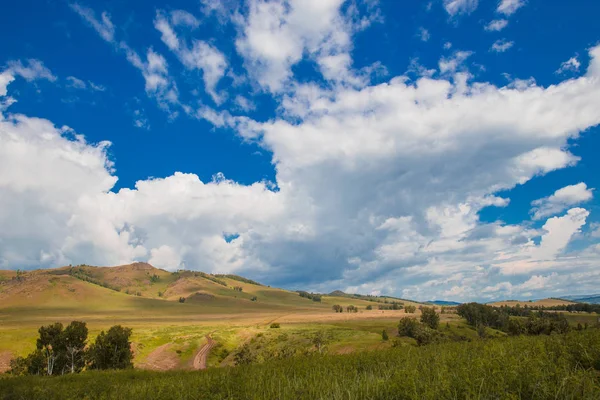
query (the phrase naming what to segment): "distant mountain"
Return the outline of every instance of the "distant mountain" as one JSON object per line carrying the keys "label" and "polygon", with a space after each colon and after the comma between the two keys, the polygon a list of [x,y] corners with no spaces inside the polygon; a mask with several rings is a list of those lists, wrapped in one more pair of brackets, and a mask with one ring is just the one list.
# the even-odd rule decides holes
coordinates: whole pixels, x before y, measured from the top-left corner
{"label": "distant mountain", "polygon": [[562,300],[563,299],[579,302],[593,304],[600,304],[600,294],[593,294],[591,295],[575,295],[561,296]]}
{"label": "distant mountain", "polygon": [[440,306],[456,306],[462,304],[462,303],[452,301],[438,300],[435,300],[426,302],[427,303]]}

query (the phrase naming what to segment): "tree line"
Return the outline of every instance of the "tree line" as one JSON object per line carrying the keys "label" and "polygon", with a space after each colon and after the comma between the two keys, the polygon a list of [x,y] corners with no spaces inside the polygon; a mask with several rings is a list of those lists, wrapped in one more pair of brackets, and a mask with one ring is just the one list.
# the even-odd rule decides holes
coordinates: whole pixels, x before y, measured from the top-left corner
{"label": "tree line", "polygon": [[131,348],[130,337],[133,330],[119,325],[112,326],[107,332],[103,331],[97,336],[94,342],[88,346],[88,329],[85,322],[73,321],[65,327],[60,322],[40,327],[38,331],[39,337],[36,341],[36,349],[26,357],[18,357],[10,361],[11,368],[9,372],[14,375],[44,375],[53,376],[80,372],[85,369],[96,370],[119,369],[132,368],[133,355]]}
{"label": "tree line", "polygon": [[[540,309],[536,310],[519,306],[513,307],[504,306],[499,308],[477,303],[467,303],[457,306],[457,314],[466,319],[468,324],[477,328],[482,327],[490,327],[507,333],[511,335],[518,335],[522,334],[535,335],[557,333],[566,333],[571,329],[567,319],[563,314],[554,312],[547,312]],[[526,317],[526,320],[510,317]]]}
{"label": "tree line", "polygon": [[300,297],[310,299],[316,302],[321,302],[321,295],[307,292],[305,291],[297,291]]}

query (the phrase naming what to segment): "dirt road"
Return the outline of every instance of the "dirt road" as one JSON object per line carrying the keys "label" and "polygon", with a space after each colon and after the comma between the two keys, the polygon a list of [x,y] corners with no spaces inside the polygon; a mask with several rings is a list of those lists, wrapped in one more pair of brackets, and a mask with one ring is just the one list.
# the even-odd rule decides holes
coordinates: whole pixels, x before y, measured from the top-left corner
{"label": "dirt road", "polygon": [[177,368],[179,361],[177,356],[170,348],[172,344],[166,344],[157,348],[149,354],[145,361],[137,366],[138,368],[143,369],[153,370],[160,371],[164,371],[171,370]]}
{"label": "dirt road", "polygon": [[193,368],[197,370],[201,370],[206,368],[207,358],[209,354],[211,349],[216,346],[217,343],[208,335],[206,335],[207,343],[203,345],[196,355],[193,362]]}

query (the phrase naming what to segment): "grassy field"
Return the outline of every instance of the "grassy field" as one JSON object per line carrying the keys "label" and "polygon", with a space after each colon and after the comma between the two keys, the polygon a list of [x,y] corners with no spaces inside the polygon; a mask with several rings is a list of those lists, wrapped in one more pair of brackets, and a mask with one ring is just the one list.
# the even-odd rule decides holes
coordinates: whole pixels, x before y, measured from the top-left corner
{"label": "grassy field", "polygon": [[[119,323],[133,329],[132,342],[135,355],[134,364],[136,368],[156,370],[191,369],[194,356],[206,342],[209,334],[218,344],[210,353],[207,362],[208,367],[230,366],[235,363],[234,353],[247,343],[258,363],[291,355],[305,355],[314,350],[312,339],[317,333],[323,334],[327,342],[322,352],[330,354],[347,354],[367,350],[382,350],[397,345],[415,345],[415,339],[396,338],[398,321],[407,316],[419,318],[420,312],[408,314],[401,310],[378,310],[379,303],[346,295],[340,296],[323,295],[319,303],[303,297],[294,292],[246,282],[231,277],[213,276],[191,271],[174,273],[153,268],[147,264],[139,263],[126,266],[110,268],[82,267],[35,271],[19,275],[11,271],[0,271],[0,372],[8,369],[10,358],[23,356],[34,350],[38,327],[58,321],[66,325],[73,320],[85,321],[90,331],[90,341],[101,331]],[[478,333],[455,314],[443,314],[439,330],[447,337],[459,341],[478,340]],[[593,326],[597,315],[573,314],[568,316],[572,325],[588,323]],[[358,313],[334,313],[331,308],[333,304],[358,306]],[[506,334],[487,328],[487,336],[500,337]],[[391,339],[383,342],[381,335],[384,329]],[[280,324],[279,330],[269,328],[274,321]],[[375,298],[380,301],[401,301],[393,298]],[[405,305],[418,303],[401,300]]]}
{"label": "grassy field", "polygon": [[[86,321],[90,330],[90,338],[118,323],[133,328],[133,343],[136,367],[161,370],[168,369],[189,368],[191,358],[206,341],[205,336],[210,333],[219,346],[210,353],[208,366],[232,365],[233,361],[232,351],[260,334],[270,337],[269,325],[276,321],[282,324],[281,332],[285,332],[291,340],[288,344],[300,352],[307,347],[306,336],[322,329],[335,340],[329,347],[332,352],[348,353],[356,350],[377,348],[381,332],[364,332],[360,327],[360,321],[381,320],[392,327],[405,314],[401,311],[378,311],[376,303],[360,299],[324,295],[319,303],[305,298],[294,292],[243,281],[231,277],[213,276],[198,272],[184,271],[173,273],[158,269],[143,263],[117,267],[98,267],[82,266],[33,271],[19,274],[13,271],[0,271],[0,373],[8,368],[8,361],[15,356],[23,356],[33,350],[39,326],[59,321],[66,325],[73,320]],[[353,305],[359,308],[359,313],[333,313],[332,304]],[[179,298],[186,298],[184,303],[179,303]],[[365,310],[370,305],[376,310]],[[345,324],[342,330],[337,323]]]}
{"label": "grassy field", "polygon": [[266,399],[509,399],[598,399],[600,391],[600,331],[595,329],[563,335],[507,338],[415,347],[403,346],[392,349],[336,356],[315,354],[233,368],[223,368],[189,372],[145,372],[141,371],[91,372],[53,378],[37,377],[0,378],[0,398],[9,399]]}

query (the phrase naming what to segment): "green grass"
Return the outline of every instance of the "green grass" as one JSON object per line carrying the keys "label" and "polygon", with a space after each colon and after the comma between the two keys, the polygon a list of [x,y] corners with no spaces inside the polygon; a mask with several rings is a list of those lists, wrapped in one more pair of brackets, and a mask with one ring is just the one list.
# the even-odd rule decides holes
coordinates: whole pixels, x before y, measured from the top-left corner
{"label": "green grass", "polygon": [[210,369],[205,371],[156,373],[137,371],[107,372],[85,372],[79,375],[52,378],[38,377],[0,378],[0,398],[7,399],[260,399],[506,399],[598,399],[600,391],[599,373],[600,367],[600,331],[591,329],[586,331],[552,336],[505,338],[491,340],[433,345],[422,347],[407,347],[339,356],[315,355],[233,368]]}

